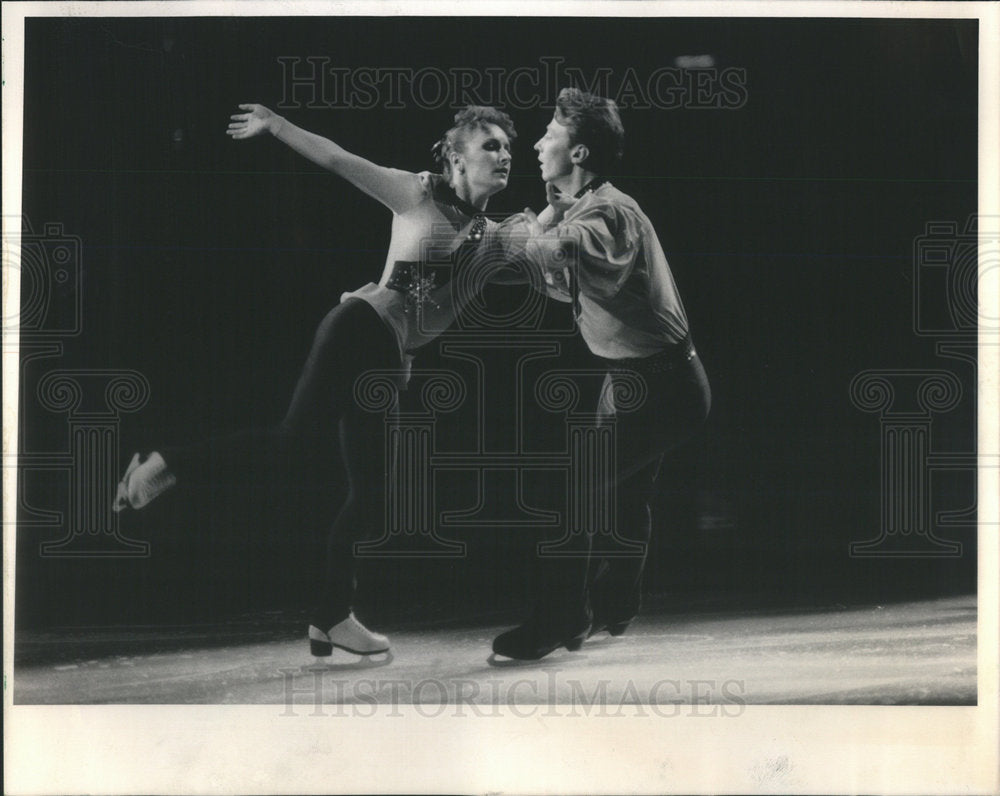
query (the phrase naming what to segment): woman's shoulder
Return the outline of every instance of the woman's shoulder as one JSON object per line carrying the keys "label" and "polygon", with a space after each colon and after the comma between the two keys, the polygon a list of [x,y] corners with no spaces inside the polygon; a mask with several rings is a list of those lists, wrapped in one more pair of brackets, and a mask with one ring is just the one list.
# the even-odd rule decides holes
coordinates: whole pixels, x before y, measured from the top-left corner
{"label": "woman's shoulder", "polygon": [[442,175],[427,171],[422,171],[413,174],[419,185],[421,190],[421,195],[418,201],[406,210],[398,215],[402,216],[406,216],[425,207],[434,202],[434,195],[443,181]]}
{"label": "woman's shoulder", "polygon": [[444,181],[443,175],[428,171],[423,171],[416,174],[426,193],[426,197],[433,197],[434,192]]}

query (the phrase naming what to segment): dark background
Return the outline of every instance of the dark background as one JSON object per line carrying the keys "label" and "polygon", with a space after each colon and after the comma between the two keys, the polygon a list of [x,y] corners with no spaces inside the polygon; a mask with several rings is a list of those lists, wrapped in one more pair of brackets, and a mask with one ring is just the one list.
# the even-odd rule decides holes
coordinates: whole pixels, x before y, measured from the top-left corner
{"label": "dark background", "polygon": [[[281,417],[317,323],[345,291],[379,278],[391,219],[379,204],[268,138],[234,143],[223,132],[238,102],[278,103],[283,93],[279,56],[323,56],[342,67],[540,67],[539,58],[556,55],[588,76],[601,67],[647,75],[680,55],[712,53],[718,66],[746,69],[747,101],[740,109],[623,109],[627,154],[613,182],[639,201],[658,229],[677,279],[715,396],[707,429],[663,466],[645,588],[676,606],[830,605],[975,591],[975,522],[939,533],[964,545],[961,557],[852,559],[848,543],[878,537],[880,526],[880,424],[850,401],[851,378],[866,368],[951,369],[965,390],[956,409],[933,418],[933,450],[966,453],[976,445],[972,363],[938,356],[934,339],[913,332],[914,242],[931,220],[963,223],[977,210],[977,27],[974,21],[572,19],[192,19],[27,20],[22,207],[35,233],[52,221],[80,240],[81,334],[65,337],[60,355],[22,362],[21,452],[66,451],[67,415],[44,410],[34,393],[40,378],[54,368],[138,370],[151,384],[150,402],[119,424],[122,469],[134,450],[274,421]],[[18,538],[17,619],[22,626],[93,622],[194,620],[252,610],[294,610],[309,605],[325,527],[344,486],[335,469],[323,494],[307,493],[295,479],[236,476],[176,493],[120,521],[123,535],[152,543],[146,559],[54,558],[40,555],[40,543],[63,538],[65,527],[20,525]],[[465,558],[366,562],[358,605],[365,618],[444,616],[517,608],[524,601],[525,530],[470,528],[445,533],[469,543]],[[288,118],[380,163],[415,170],[430,168],[429,147],[449,124],[454,110],[405,108],[283,110]],[[511,186],[489,208],[503,214],[544,204],[532,145],[552,114],[550,106],[510,110],[519,130]],[[65,474],[23,473],[22,501],[35,508],[68,511]],[[975,502],[973,473],[934,479],[933,510],[961,509]],[[537,412],[533,439],[554,440],[563,420]],[[442,418],[444,438],[460,446],[467,419],[461,412]],[[494,289],[488,300],[500,308],[520,301],[517,290]],[[466,505],[469,496],[458,488],[440,498],[448,509]],[[566,323],[565,308],[553,304],[546,315],[553,330]],[[445,360],[432,344],[420,363],[431,368]],[[937,285],[923,300],[944,305],[944,291]]]}

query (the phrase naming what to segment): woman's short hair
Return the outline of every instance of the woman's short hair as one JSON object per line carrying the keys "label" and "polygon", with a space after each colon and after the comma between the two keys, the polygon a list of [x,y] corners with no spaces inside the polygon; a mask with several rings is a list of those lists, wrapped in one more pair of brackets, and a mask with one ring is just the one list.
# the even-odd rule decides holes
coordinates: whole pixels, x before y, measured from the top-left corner
{"label": "woman's short hair", "polygon": [[589,152],[587,159],[580,165],[596,174],[607,175],[622,157],[624,141],[624,129],[620,118],[617,104],[612,100],[588,93],[576,88],[563,88],[557,97],[555,115],[556,120],[569,129],[571,144],[585,144]]}
{"label": "woman's short hair", "polygon": [[450,178],[451,174],[450,153],[462,151],[468,135],[475,130],[489,131],[489,125],[496,125],[505,133],[510,141],[514,140],[517,136],[512,120],[507,114],[493,107],[470,105],[455,115],[454,124],[431,149],[435,162],[439,164],[445,177]]}

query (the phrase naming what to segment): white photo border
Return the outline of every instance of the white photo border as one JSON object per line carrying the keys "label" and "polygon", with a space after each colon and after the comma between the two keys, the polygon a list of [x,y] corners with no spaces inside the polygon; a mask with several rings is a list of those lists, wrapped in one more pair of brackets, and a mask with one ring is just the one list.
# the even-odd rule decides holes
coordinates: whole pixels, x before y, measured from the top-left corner
{"label": "white photo border", "polygon": [[[280,717],[274,706],[13,706],[14,533],[4,533],[4,720],[5,793],[320,793],[335,792],[696,793],[743,792],[996,793],[998,788],[998,570],[998,470],[982,468],[979,476],[978,707],[747,706],[736,720],[683,716],[664,720],[582,717],[425,718],[405,706],[392,708],[403,716],[360,722],[308,716]],[[21,185],[24,19],[30,17],[387,15],[775,17],[975,18],[979,20],[980,215],[1000,215],[1000,109],[1000,5],[995,3],[801,2],[573,2],[559,3],[425,0],[417,4],[369,2],[195,2],[8,3],[3,5],[3,235],[18,234],[5,225],[21,214]],[[997,452],[998,340],[980,338],[979,451]],[[17,452],[17,336],[4,338],[4,456]],[[4,318],[16,316],[20,293],[18,272],[3,266]],[[752,776],[756,765],[781,757],[790,761],[790,777],[764,783]],[[16,506],[16,468],[4,468],[4,514]],[[997,295],[980,295],[984,317],[997,318]],[[614,750],[614,755],[594,755],[597,748]]]}

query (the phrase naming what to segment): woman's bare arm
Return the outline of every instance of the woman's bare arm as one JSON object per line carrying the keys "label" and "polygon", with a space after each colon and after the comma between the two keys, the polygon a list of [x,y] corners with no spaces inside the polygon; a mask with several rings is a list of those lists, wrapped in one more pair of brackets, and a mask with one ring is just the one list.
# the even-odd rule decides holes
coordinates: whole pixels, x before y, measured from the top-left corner
{"label": "woman's bare arm", "polygon": [[246,112],[232,115],[227,134],[238,140],[269,133],[314,163],[339,175],[395,212],[402,213],[419,203],[424,195],[424,188],[418,176],[414,173],[381,166],[347,151],[331,140],[302,129],[259,104],[241,104],[239,108]]}

